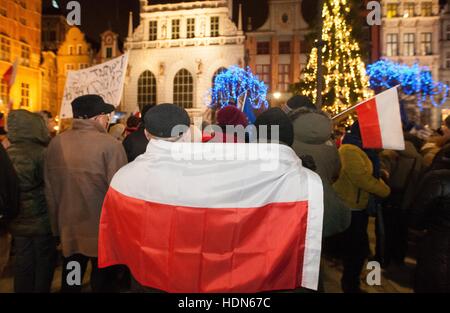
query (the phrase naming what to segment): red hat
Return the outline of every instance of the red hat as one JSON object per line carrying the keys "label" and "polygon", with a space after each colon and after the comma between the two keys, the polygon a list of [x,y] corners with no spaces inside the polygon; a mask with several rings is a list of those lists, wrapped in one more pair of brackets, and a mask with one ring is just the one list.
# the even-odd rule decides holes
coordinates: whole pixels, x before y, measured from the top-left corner
{"label": "red hat", "polygon": [[247,128],[248,124],[248,120],[245,114],[239,110],[236,106],[230,105],[228,105],[217,112],[217,124],[220,126],[225,126],[229,125],[236,126],[241,125]]}

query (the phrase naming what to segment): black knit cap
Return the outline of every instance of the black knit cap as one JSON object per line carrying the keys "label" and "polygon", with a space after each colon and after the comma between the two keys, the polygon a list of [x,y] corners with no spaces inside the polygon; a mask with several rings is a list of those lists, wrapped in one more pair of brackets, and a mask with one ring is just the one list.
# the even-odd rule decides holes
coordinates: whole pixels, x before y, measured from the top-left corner
{"label": "black knit cap", "polygon": [[314,110],[316,110],[316,108],[312,101],[308,97],[301,95],[297,95],[288,100],[287,105],[290,108],[288,109],[295,110],[301,108],[306,108]]}
{"label": "black knit cap", "polygon": [[[164,104],[158,105],[152,108],[145,114],[144,118],[144,122],[146,130],[152,135],[161,138],[168,138],[180,136],[185,133],[188,129],[190,125],[190,119],[188,114],[185,110],[174,104],[168,104]],[[174,130],[177,130],[177,133],[173,133]],[[175,129],[176,126],[178,129]]]}
{"label": "black knit cap", "polygon": [[116,110],[113,105],[105,103],[102,97],[97,95],[85,95],[77,98],[72,101],[71,106],[72,104],[73,117],[76,119],[89,119],[96,116],[104,114],[108,114]]}
{"label": "black knit cap", "polygon": [[267,138],[262,138],[263,134],[258,131],[258,136],[259,140],[267,140],[267,142],[272,142],[277,138],[272,138],[271,130],[270,126],[279,126],[279,136],[278,140],[283,143],[289,146],[292,146],[294,142],[294,128],[292,123],[286,113],[285,113],[279,108],[271,108],[260,115],[255,122],[255,126],[259,129],[259,126],[268,126],[267,134]]}

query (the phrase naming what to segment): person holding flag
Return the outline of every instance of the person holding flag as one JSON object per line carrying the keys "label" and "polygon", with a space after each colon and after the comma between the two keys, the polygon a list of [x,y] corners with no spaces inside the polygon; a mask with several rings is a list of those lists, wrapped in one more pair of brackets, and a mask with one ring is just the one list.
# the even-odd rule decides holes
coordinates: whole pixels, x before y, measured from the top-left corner
{"label": "person holding flag", "polygon": [[360,293],[360,275],[365,261],[369,253],[369,240],[367,232],[369,217],[367,211],[369,207],[369,203],[372,196],[377,196],[381,198],[387,198],[390,193],[390,189],[387,185],[380,177],[380,163],[376,150],[364,148],[359,122],[355,122],[348,133],[344,136],[343,145],[339,148],[339,153],[342,165],[339,177],[333,186],[336,191],[347,207],[352,210],[352,215],[350,227],[344,233],[345,242],[346,244],[343,258],[344,268],[343,276],[341,282],[343,291],[347,293]]}

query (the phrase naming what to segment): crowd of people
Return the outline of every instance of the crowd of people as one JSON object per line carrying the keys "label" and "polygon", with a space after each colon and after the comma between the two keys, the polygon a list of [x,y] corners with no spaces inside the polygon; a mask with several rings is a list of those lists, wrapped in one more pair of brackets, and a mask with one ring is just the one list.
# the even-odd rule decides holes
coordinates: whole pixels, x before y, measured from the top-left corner
{"label": "crowd of people", "polygon": [[[177,142],[186,136],[171,133],[174,125],[193,127],[185,110],[173,104],[145,106],[139,116],[131,115],[126,124],[110,125],[110,114],[116,109],[94,94],[76,98],[73,104],[73,128],[51,137],[48,114],[39,114],[21,110],[9,112],[6,129],[0,127],[3,142],[0,146],[0,276],[8,261],[12,242],[14,258],[14,292],[50,292],[58,256],[62,254],[63,271],[61,285],[61,292],[81,292],[82,286],[68,285],[69,263],[76,261],[81,264],[82,278],[90,261],[92,267],[90,283],[93,292],[137,291],[143,289],[133,278],[125,267],[98,268],[98,236],[102,204],[112,178],[119,169],[148,151],[147,147],[150,140]],[[430,131],[408,122],[405,114],[403,120],[406,149],[402,151],[364,149],[359,123],[355,122],[342,136],[336,136],[335,125],[328,115],[320,110],[306,97],[296,95],[280,108],[271,108],[258,116],[254,126],[278,126],[279,135],[257,133],[257,139],[290,146],[302,161],[304,166],[316,172],[322,180],[324,191],[324,247],[338,247],[343,266],[341,285],[345,293],[361,293],[361,276],[365,262],[370,257],[386,268],[393,265],[404,266],[411,238],[409,234],[412,229],[419,233],[414,290],[418,292],[450,292],[450,116],[438,131]],[[214,112],[215,132],[204,132],[200,136],[202,142],[244,143],[249,141],[249,137],[227,132],[227,126],[249,126],[248,118],[233,104]],[[370,217],[376,218],[377,246],[372,257],[369,246],[368,226]]]}

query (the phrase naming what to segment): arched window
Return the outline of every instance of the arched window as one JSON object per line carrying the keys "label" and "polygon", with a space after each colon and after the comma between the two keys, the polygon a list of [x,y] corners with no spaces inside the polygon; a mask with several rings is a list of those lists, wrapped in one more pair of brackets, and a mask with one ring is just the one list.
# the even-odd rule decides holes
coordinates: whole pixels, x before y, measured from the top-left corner
{"label": "arched window", "polygon": [[215,80],[218,75],[226,71],[227,69],[224,67],[220,67],[214,74],[212,78],[212,84],[213,88],[215,84]]}
{"label": "arched window", "polygon": [[138,103],[140,110],[146,105],[156,105],[156,94],[157,90],[156,79],[154,75],[149,71],[147,70],[140,75],[138,82]]}
{"label": "arched window", "polygon": [[188,109],[193,107],[193,78],[191,74],[186,69],[182,69],[175,75],[174,82],[174,88],[173,93],[174,103],[179,106],[183,108]]}

